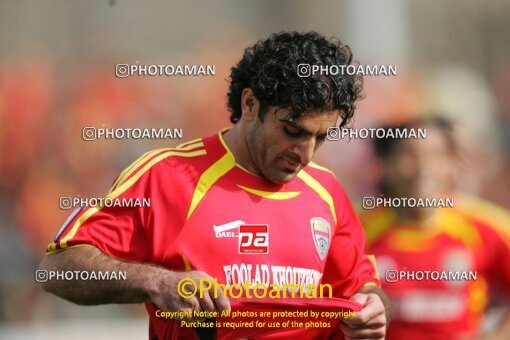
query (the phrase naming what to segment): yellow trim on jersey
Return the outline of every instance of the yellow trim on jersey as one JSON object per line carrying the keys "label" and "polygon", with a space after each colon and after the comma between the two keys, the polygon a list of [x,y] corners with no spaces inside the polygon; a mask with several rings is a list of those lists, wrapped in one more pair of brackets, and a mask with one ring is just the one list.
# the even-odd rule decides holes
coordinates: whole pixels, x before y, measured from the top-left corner
{"label": "yellow trim on jersey", "polygon": [[175,148],[163,148],[152,150],[144,154],[134,162],[119,175],[108,193],[109,193],[116,189],[124,179],[129,177],[138,167],[138,166],[142,164],[150,158],[159,153],[166,150],[169,151],[171,150],[186,151],[205,146],[201,139],[196,139],[189,142],[181,144]]}
{"label": "yellow trim on jersey", "polygon": [[[135,182],[153,166],[165,158],[173,156],[184,157],[193,157],[207,154],[205,149],[191,152],[181,152],[172,150],[163,153],[150,161],[138,172],[135,175],[124,182],[116,189],[108,194],[105,198],[109,198],[113,199],[119,196],[132,186]],[[60,242],[60,248],[67,248],[67,241],[73,238],[81,225],[86,221],[94,214],[104,208],[96,206],[87,210],[74,224],[70,231]],[[49,246],[51,250],[56,250],[55,243]]]}
{"label": "yellow trim on jersey", "polygon": [[397,221],[396,212],[392,209],[385,209],[383,210],[375,211],[366,217],[361,216],[362,221],[365,228],[367,248],[370,248],[374,241],[389,230],[388,239],[388,244],[392,249],[405,252],[420,252],[432,246],[432,242],[434,238],[441,234],[446,234],[451,238],[460,241],[468,248],[472,249],[481,246],[482,242],[477,228],[457,212],[453,210],[437,210],[428,222],[411,222],[405,223]]}
{"label": "yellow trim on jersey", "polygon": [[454,208],[458,209],[471,218],[479,220],[491,228],[503,241],[510,249],[510,214],[504,208],[500,207],[493,203],[485,200],[462,195],[460,198],[460,204]]}
{"label": "yellow trim on jersey", "polygon": [[392,227],[396,219],[396,215],[394,211],[387,209],[382,210],[378,210],[369,213],[365,213],[361,215],[362,224],[364,228],[366,237],[366,247],[369,248],[373,243],[375,241],[388,230]]}
{"label": "yellow trim on jersey", "polygon": [[375,271],[375,279],[380,280],[380,276],[378,270],[376,258],[374,255],[366,255],[368,259],[369,259],[373,266]]}
{"label": "yellow trim on jersey", "polygon": [[457,212],[444,209],[437,213],[437,223],[442,231],[454,239],[461,241],[467,248],[476,248],[482,245],[481,237],[477,228]]}
{"label": "yellow trim on jersey", "polygon": [[364,287],[368,287],[372,286],[379,287],[379,285],[374,282],[367,282],[362,286]]}
{"label": "yellow trim on jersey", "polygon": [[202,148],[204,145],[205,144],[201,141],[199,141],[194,143],[185,145],[180,145],[175,149],[182,150],[191,150],[197,148]]}
{"label": "yellow trim on jersey", "polygon": [[185,271],[191,271],[192,269],[190,264],[186,257],[183,255],[182,254],[183,263],[184,261]]}
{"label": "yellow trim on jersey", "polygon": [[489,302],[489,295],[488,297],[489,290],[488,283],[484,277],[477,277],[477,280],[472,282],[468,287],[468,307],[471,313],[483,313],[487,306]]}
{"label": "yellow trim on jersey", "polygon": [[[198,143],[202,141],[202,138],[197,138],[184,143],[180,144],[175,148],[178,149],[183,149],[193,144]],[[203,143],[202,144],[203,146]]]}
{"label": "yellow trim on jersey", "polygon": [[335,225],[337,222],[337,218],[335,210],[334,203],[333,199],[329,192],[314,178],[310,175],[304,170],[298,171],[297,177],[299,178],[319,195],[319,197],[327,203],[330,209],[334,219]]}
{"label": "yellow trim on jersey", "polygon": [[207,192],[214,184],[218,179],[224,175],[233,168],[235,167],[235,160],[228,152],[205,171],[201,175],[195,189],[187,216],[188,219],[194,211]]}
{"label": "yellow trim on jersey", "polygon": [[[89,244],[78,244],[76,245],[72,245],[74,246],[67,247],[63,249],[58,249],[49,251],[45,254],[46,256],[49,255],[60,252],[70,249],[79,247],[88,246],[93,246]],[[53,245],[55,244],[53,243],[49,245],[48,248]]]}
{"label": "yellow trim on jersey", "polygon": [[232,128],[228,127],[221,130],[218,135],[219,135],[219,139],[227,153],[231,156],[235,163],[235,166],[239,168],[245,172],[251,175],[265,180],[265,179],[255,174],[254,174],[239,164],[235,161],[235,158],[232,152],[228,146],[227,145],[223,138],[223,132],[227,131],[231,129]]}
{"label": "yellow trim on jersey", "polygon": [[143,164],[146,160],[150,158],[156,154],[165,150],[172,150],[169,148],[162,148],[153,150],[150,151],[145,153],[131,164],[130,166],[123,170],[114,183],[111,187],[108,193],[109,193],[115,190],[125,178],[129,177],[136,169],[138,169],[139,165]]}
{"label": "yellow trim on jersey", "polygon": [[314,162],[310,162],[306,165],[312,168],[318,169],[329,173],[332,174],[336,179],[336,176],[333,171],[330,170],[326,168],[321,166]]}
{"label": "yellow trim on jersey", "polygon": [[284,200],[291,199],[296,197],[301,193],[300,191],[292,192],[280,192],[264,191],[251,188],[243,186],[238,184],[237,186],[242,189],[255,195],[265,198],[276,200]]}
{"label": "yellow trim on jersey", "polygon": [[440,235],[440,230],[436,228],[430,228],[409,227],[407,228],[397,227],[390,232],[388,238],[388,245],[391,249],[403,252],[409,252],[414,253],[423,251],[430,248],[433,244],[433,239]]}
{"label": "yellow trim on jersey", "polygon": [[122,171],[112,185],[109,192],[110,192],[116,187],[119,182],[124,176],[125,174],[138,164],[138,162],[145,158],[151,151],[145,153],[137,159],[129,166]]}
{"label": "yellow trim on jersey", "polygon": [[218,134],[220,141],[222,144],[227,153],[234,159],[236,159],[235,158],[232,152],[225,142],[223,137],[223,133],[231,129],[232,128],[228,127],[223,129],[218,133]]}

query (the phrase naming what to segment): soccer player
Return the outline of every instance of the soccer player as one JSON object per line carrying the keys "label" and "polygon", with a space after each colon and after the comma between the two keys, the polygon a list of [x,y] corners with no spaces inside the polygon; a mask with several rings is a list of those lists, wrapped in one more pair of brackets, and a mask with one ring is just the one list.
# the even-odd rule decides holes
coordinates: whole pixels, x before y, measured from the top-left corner
{"label": "soccer player", "polygon": [[[426,128],[426,139],[377,139],[374,144],[380,167],[380,190],[384,198],[453,198],[453,208],[449,207],[380,207],[360,215],[367,237],[367,250],[376,255],[384,289],[391,299],[394,313],[387,335],[387,339],[465,339],[479,336],[480,325],[492,293],[499,292],[501,303],[510,297],[510,217],[507,211],[488,202],[457,193],[455,188],[456,176],[461,180],[463,171],[459,171],[458,161],[459,149],[455,140],[450,122],[439,117],[421,119],[399,126],[392,126],[387,129],[397,129]],[[501,323],[501,327],[488,337],[491,339],[510,339],[510,312]],[[425,273],[429,272],[428,280]]]}
{"label": "soccer player", "polygon": [[[333,329],[278,329],[272,336],[306,338],[310,336],[383,339],[389,317],[389,309],[372,261],[364,252],[365,243],[363,230],[344,191],[331,172],[311,162],[313,154],[324,141],[329,127],[347,124],[353,115],[363,80],[357,76],[341,75],[299,74],[298,65],[349,65],[352,61],[351,49],[336,40],[329,40],[316,33],[283,32],[274,34],[246,49],[240,62],[232,68],[228,102],[233,127],[208,137],[191,141],[172,149],[160,149],[146,153],[119,175],[106,197],[113,198],[150,198],[151,208],[88,207],[78,212],[61,230],[48,248],[40,269],[53,270],[126,271],[127,281],[74,281],[50,280],[44,284],[44,289],[77,304],[136,303],[145,302],[150,319],[149,332],[151,339],[193,338],[196,330],[181,326],[178,320],[160,318],[161,311],[226,311],[234,301],[210,294],[183,299],[178,293],[178,284],[186,277],[198,284],[204,278],[216,279],[221,284],[331,284],[335,298],[349,299],[360,304],[362,310]],[[261,239],[251,244],[240,240],[242,234],[254,230],[248,225],[258,225]],[[230,331],[229,337],[240,338],[243,330]]]}

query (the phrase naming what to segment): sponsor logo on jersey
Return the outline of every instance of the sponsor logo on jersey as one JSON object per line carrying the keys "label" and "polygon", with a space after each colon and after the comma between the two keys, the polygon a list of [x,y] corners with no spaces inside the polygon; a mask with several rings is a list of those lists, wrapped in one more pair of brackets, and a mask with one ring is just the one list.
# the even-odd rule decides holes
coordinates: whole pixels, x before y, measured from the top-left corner
{"label": "sponsor logo on jersey", "polygon": [[331,235],[331,231],[330,224],[323,218],[319,217],[315,217],[310,220],[313,239],[320,258],[322,260],[325,258],[328,252],[330,243]]}
{"label": "sponsor logo on jersey", "polygon": [[238,220],[236,221],[230,222],[225,224],[216,226],[217,225],[213,225],[213,229],[215,233],[216,238],[233,238],[238,237],[238,229],[240,225],[244,225],[245,223],[244,221]]}
{"label": "sponsor logo on jersey", "polygon": [[460,319],[465,311],[468,309],[466,297],[457,291],[442,291],[424,290],[417,290],[405,291],[397,296],[392,297],[392,302],[395,314],[391,317],[405,322],[439,322],[443,323],[455,321]]}
{"label": "sponsor logo on jersey", "polygon": [[247,224],[239,226],[239,254],[267,254],[269,251],[269,244],[268,225],[250,225]]}
{"label": "sponsor logo on jersey", "polygon": [[286,265],[271,265],[263,264],[241,263],[235,263],[223,266],[225,277],[225,283],[228,288],[233,284],[238,284],[244,286],[247,282],[254,285],[261,284],[268,286],[272,284],[276,284],[282,286],[286,284],[292,284],[304,286],[309,284],[318,285],[320,284],[323,273],[311,268],[305,268]]}

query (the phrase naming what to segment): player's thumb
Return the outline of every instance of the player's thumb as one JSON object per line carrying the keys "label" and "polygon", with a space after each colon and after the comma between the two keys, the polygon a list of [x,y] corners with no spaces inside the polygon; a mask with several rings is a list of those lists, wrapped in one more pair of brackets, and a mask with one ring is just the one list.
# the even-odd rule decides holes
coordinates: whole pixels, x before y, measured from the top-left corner
{"label": "player's thumb", "polygon": [[368,300],[368,295],[366,294],[357,293],[350,297],[350,299],[351,301],[359,303],[361,306],[365,306]]}

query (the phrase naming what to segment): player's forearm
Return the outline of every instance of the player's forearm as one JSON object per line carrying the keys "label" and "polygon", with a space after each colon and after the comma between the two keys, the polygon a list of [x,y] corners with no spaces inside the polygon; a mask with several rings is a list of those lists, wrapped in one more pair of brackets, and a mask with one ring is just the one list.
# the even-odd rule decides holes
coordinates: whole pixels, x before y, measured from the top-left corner
{"label": "player's forearm", "polygon": [[127,262],[110,257],[93,246],[84,246],[45,256],[41,263],[40,269],[50,271],[66,271],[109,272],[125,272],[125,279],[107,280],[84,280],[74,278],[70,281],[54,278],[43,283],[43,288],[47,291],[77,304],[90,305],[113,303],[138,303],[150,300],[151,292],[156,289],[157,279],[161,277],[163,271],[170,272],[162,268],[153,265]]}
{"label": "player's forearm", "polygon": [[380,287],[370,285],[372,286],[366,286],[361,288],[358,292],[359,293],[369,294],[372,293],[377,294],[380,298],[385,308],[386,321],[386,325],[389,325],[391,319],[392,313],[391,303],[389,299],[382,289]]}
{"label": "player's forearm", "polygon": [[493,336],[494,339],[510,339],[510,310],[507,310],[505,315],[503,319],[501,320],[500,325]]}

